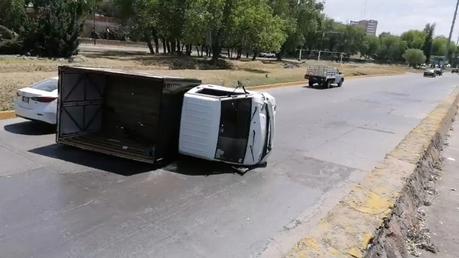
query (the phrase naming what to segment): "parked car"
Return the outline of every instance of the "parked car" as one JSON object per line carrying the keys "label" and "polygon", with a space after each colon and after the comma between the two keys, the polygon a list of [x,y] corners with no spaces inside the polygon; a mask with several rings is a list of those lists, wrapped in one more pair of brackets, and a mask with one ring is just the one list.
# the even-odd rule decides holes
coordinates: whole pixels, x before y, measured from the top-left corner
{"label": "parked car", "polygon": [[451,71],[451,73],[459,73],[459,68],[453,68]]}
{"label": "parked car", "polygon": [[261,53],[260,52],[259,57],[270,58],[275,58],[278,56],[274,53]]}
{"label": "parked car", "polygon": [[37,83],[29,87],[24,88],[17,91],[17,95],[15,99],[15,111],[17,116],[20,117],[31,120],[44,122],[50,124],[56,124],[58,89],[58,78],[54,77]]}
{"label": "parked car", "polygon": [[429,68],[425,70],[424,73],[424,77],[430,77],[435,78],[437,75],[435,71],[435,69],[431,68]]}

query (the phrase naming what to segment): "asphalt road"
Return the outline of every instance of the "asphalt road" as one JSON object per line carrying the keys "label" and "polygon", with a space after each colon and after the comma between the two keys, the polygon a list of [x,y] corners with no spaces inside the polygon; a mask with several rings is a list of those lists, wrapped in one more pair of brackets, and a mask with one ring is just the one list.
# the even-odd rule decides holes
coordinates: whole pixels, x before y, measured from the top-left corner
{"label": "asphalt road", "polygon": [[230,257],[277,256],[288,249],[340,199],[354,182],[364,176],[413,128],[442,100],[450,94],[459,81],[459,76],[447,74],[442,78],[428,79],[416,74],[399,76],[366,78],[346,81],[343,88],[320,90],[298,87],[271,90],[279,104],[275,147],[267,168],[260,168],[241,176],[226,166],[183,157],[173,164],[158,169],[142,164],[56,145],[52,128],[17,119],[0,122],[0,257]]}

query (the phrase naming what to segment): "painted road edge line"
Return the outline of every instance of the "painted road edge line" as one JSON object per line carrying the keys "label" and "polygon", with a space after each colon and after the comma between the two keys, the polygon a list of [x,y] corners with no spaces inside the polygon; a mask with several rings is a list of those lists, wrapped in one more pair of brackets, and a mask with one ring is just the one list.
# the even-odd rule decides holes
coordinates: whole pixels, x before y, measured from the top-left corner
{"label": "painted road edge line", "polygon": [[416,211],[425,196],[425,186],[441,159],[440,152],[444,140],[452,124],[458,109],[459,95],[459,87],[454,90],[450,96],[439,105],[414,129],[405,138],[384,160],[346,195],[309,233],[290,250],[286,257],[406,257],[407,252],[406,243],[406,235],[416,222]]}

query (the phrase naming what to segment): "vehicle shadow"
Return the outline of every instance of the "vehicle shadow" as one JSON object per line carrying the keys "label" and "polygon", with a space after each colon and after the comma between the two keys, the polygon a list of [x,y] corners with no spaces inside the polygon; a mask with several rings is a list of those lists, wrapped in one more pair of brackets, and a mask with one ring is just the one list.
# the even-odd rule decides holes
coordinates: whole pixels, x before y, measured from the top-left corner
{"label": "vehicle shadow", "polygon": [[222,163],[213,162],[182,156],[178,156],[176,160],[170,161],[165,161],[156,165],[134,161],[107,155],[95,152],[87,151],[68,146],[56,144],[50,145],[30,150],[29,152],[47,157],[64,161],[123,176],[131,176],[144,173],[151,172],[161,169],[165,171],[184,175],[195,176],[206,176],[219,174],[238,173],[238,171],[230,166]]}
{"label": "vehicle shadow", "polygon": [[332,89],[334,88],[329,88],[317,86],[311,87],[308,85],[304,86],[303,88],[314,90],[321,90],[319,91]]}
{"label": "vehicle shadow", "polygon": [[29,152],[55,159],[61,160],[79,165],[80,165],[124,176],[129,176],[152,171],[157,169],[157,167],[153,165],[119,158],[95,152],[91,152],[68,146],[57,144],[47,145],[49,146],[40,147],[35,149],[29,150]]}
{"label": "vehicle shadow", "polygon": [[222,174],[243,174],[237,169],[230,165],[218,162],[214,162],[180,155],[175,161],[163,167],[165,171],[192,176],[208,176]]}
{"label": "vehicle shadow", "polygon": [[4,128],[7,132],[15,134],[26,135],[34,136],[45,135],[54,134],[56,131],[56,126],[40,122],[32,121],[26,121],[22,122],[5,125]]}

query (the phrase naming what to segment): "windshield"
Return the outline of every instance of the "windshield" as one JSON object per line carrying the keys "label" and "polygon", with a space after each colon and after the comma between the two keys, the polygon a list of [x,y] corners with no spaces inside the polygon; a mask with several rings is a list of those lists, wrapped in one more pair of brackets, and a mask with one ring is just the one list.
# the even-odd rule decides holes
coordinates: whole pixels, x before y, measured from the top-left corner
{"label": "windshield", "polygon": [[46,92],[51,92],[56,90],[58,85],[58,81],[54,79],[50,79],[50,80],[43,81],[36,84],[31,87],[31,88],[39,90],[48,91]]}
{"label": "windshield", "polygon": [[246,152],[249,135],[252,105],[252,98],[244,98],[242,99],[234,99],[222,101],[221,108],[221,117],[219,135],[215,157],[216,159],[229,162],[243,164]]}

